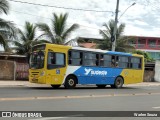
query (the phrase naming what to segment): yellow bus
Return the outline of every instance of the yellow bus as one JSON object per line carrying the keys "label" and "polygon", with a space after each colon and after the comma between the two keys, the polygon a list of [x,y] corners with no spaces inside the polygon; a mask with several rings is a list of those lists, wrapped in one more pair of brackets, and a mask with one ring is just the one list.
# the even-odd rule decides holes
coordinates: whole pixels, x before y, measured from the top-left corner
{"label": "yellow bus", "polygon": [[50,84],[54,88],[58,88],[63,85],[67,88],[75,88],[77,84],[84,84],[82,85],[91,84],[95,84],[97,87],[102,88],[106,87],[107,84],[114,88],[121,88],[125,84],[129,84],[138,83],[143,81],[144,67],[144,58],[142,55],[134,54],[119,52],[108,51],[97,49],[91,49],[79,47],[75,47],[53,44],[45,43],[47,44],[43,44],[37,45],[32,47],[32,52],[30,56],[29,81],[33,83]]}

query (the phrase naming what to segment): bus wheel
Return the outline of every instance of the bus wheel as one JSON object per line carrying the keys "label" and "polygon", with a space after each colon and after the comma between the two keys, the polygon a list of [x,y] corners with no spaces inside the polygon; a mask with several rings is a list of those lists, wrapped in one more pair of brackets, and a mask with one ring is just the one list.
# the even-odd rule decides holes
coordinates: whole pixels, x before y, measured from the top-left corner
{"label": "bus wheel", "polygon": [[105,85],[97,85],[99,84],[95,85],[99,88],[105,88],[107,86]]}
{"label": "bus wheel", "polygon": [[122,87],[124,83],[124,81],[122,77],[117,77],[115,81],[114,85],[111,85],[112,88],[118,88],[116,89],[121,88],[122,88]]}
{"label": "bus wheel", "polygon": [[51,85],[53,89],[54,88],[57,89],[58,88],[62,85]]}
{"label": "bus wheel", "polygon": [[65,88],[70,89],[71,89],[75,88],[77,79],[75,78],[77,77],[72,76],[68,76],[65,81],[65,85],[64,83]]}

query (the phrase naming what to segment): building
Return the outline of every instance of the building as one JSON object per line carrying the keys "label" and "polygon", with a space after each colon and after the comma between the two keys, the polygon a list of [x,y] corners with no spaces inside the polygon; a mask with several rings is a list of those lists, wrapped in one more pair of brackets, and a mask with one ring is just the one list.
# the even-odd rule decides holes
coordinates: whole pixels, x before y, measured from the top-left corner
{"label": "building", "polygon": [[28,61],[26,57],[27,56],[21,55],[19,55],[11,53],[4,52],[0,52],[0,65],[1,63],[0,68],[0,80],[19,80],[17,79],[23,80],[21,79],[27,80],[28,78],[29,70],[28,72],[29,68]]}
{"label": "building", "polygon": [[102,41],[104,39],[98,38],[90,38],[81,37],[77,38],[78,45],[81,47],[90,48],[96,49],[94,48],[96,48],[98,43]]}
{"label": "building", "polygon": [[[144,51],[148,53],[149,53],[150,57],[156,60],[159,59],[160,59],[160,38],[158,37],[153,37],[137,36],[127,36],[128,41],[128,45],[129,44],[133,46],[138,50]],[[97,44],[103,40],[104,39],[96,38],[91,38],[79,37],[77,40],[79,46],[89,48],[96,48],[96,44]]]}
{"label": "building", "polygon": [[160,59],[160,38],[158,37],[152,37],[136,36],[127,36],[130,38],[128,42],[132,45],[138,50],[144,51],[150,54],[151,58],[156,59],[154,60]]}

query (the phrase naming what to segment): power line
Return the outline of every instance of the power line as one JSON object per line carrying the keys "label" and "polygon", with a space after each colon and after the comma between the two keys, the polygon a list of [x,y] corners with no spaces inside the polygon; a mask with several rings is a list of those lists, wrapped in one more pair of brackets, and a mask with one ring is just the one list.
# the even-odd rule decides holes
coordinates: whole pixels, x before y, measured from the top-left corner
{"label": "power line", "polygon": [[14,2],[27,4],[39,6],[48,7],[56,8],[67,9],[71,10],[84,11],[97,12],[109,12],[113,14],[115,12],[111,11],[103,11],[99,10],[87,9],[74,8],[66,7],[57,6],[47,5],[34,3],[28,2],[19,1],[15,0],[7,0],[13,2]]}

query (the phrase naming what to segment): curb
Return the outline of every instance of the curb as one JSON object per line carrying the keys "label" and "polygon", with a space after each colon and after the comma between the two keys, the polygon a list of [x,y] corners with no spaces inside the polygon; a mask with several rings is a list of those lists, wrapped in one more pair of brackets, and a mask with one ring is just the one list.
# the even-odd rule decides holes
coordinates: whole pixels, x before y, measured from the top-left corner
{"label": "curb", "polygon": [[[50,85],[44,84],[31,83],[28,81],[0,81],[0,87],[15,87],[13,86],[18,87],[22,86],[31,87],[50,87]],[[139,86],[160,86],[160,82],[144,82],[142,83],[132,84],[124,85],[124,87]],[[96,86],[94,85],[84,85],[87,86]]]}
{"label": "curb", "polygon": [[28,81],[0,81],[0,87],[22,87],[20,86],[29,87],[47,87],[51,85],[41,84],[31,83]]}

